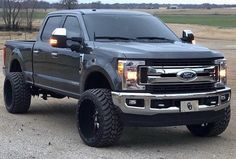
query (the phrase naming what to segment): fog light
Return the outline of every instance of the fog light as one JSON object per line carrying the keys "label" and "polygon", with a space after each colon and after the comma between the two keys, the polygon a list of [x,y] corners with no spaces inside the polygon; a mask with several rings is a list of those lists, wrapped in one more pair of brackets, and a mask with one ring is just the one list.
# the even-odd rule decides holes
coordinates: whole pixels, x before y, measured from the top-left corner
{"label": "fog light", "polygon": [[126,99],[126,103],[128,106],[139,107],[144,107],[144,100],[142,99]]}
{"label": "fog light", "polygon": [[132,105],[136,105],[137,104],[137,100],[129,100],[129,103],[127,104]]}
{"label": "fog light", "polygon": [[230,95],[229,94],[225,94],[220,96],[221,103],[225,103],[229,101]]}

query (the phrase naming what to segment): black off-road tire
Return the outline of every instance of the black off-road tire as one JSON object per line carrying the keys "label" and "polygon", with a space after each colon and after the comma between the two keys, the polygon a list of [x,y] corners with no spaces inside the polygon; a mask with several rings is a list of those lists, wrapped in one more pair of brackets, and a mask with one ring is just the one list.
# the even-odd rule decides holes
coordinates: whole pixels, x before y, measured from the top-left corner
{"label": "black off-road tire", "polygon": [[8,112],[14,114],[18,114],[27,113],[29,109],[31,102],[31,95],[30,86],[25,83],[25,80],[23,74],[20,72],[14,72],[7,74],[4,83],[4,90],[3,88],[5,106]]}
{"label": "black off-road tire", "polygon": [[226,129],[227,128],[230,121],[230,117],[231,111],[230,106],[224,109],[224,117],[218,121],[211,123],[207,123],[199,125],[188,125],[187,127],[191,133],[195,136],[204,137],[212,137],[217,136],[223,133]]}
{"label": "black off-road tire", "polygon": [[119,139],[121,135],[123,128],[118,112],[112,101],[111,92],[107,89],[91,89],[83,93],[80,99],[79,104],[77,108],[77,126],[81,137],[85,144],[92,147],[105,147],[114,145]]}

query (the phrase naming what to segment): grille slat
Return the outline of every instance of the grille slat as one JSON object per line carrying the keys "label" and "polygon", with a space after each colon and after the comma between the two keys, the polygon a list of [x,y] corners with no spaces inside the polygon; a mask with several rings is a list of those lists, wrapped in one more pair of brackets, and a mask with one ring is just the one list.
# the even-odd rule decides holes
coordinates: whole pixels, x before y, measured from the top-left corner
{"label": "grille slat", "polygon": [[212,59],[155,59],[153,60],[147,60],[146,63],[147,66],[201,66],[210,65],[214,65],[214,60]]}
{"label": "grille slat", "polygon": [[211,91],[216,90],[214,86],[214,83],[208,83],[206,84],[194,84],[178,85],[148,85],[146,86],[146,90],[150,93],[194,93],[192,92],[198,93],[196,92]]}

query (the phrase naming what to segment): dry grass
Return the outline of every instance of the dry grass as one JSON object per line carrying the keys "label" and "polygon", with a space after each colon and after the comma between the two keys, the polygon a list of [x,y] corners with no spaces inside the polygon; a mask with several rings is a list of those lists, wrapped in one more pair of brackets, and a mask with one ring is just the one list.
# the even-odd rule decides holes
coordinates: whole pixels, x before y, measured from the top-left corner
{"label": "dry grass", "polygon": [[187,14],[203,15],[201,14],[212,15],[236,15],[236,8],[219,9],[209,9],[211,10],[205,9],[171,9],[162,8],[158,9],[140,9],[137,11],[142,11],[147,12],[151,14],[158,14],[156,15],[161,14],[159,15],[164,14],[176,14],[174,15],[178,14],[185,15],[183,14],[189,15]]}
{"label": "dry grass", "polygon": [[32,40],[36,39],[37,35],[37,32],[30,33],[18,32],[5,32],[1,31],[0,34],[0,49],[2,48],[6,40]]}

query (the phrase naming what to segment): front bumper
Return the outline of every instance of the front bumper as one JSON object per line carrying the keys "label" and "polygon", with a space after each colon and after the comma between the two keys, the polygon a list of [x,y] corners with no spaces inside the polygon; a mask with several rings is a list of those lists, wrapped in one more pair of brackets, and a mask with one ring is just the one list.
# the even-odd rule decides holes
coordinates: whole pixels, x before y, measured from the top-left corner
{"label": "front bumper", "polygon": [[217,111],[206,111],[198,112],[178,113],[173,113],[150,115],[143,115],[129,114],[121,113],[120,115],[123,125],[127,127],[158,127],[171,126],[192,125],[198,125],[204,123],[212,123],[218,121],[219,121],[225,118],[225,113],[227,109],[230,109],[230,105],[228,105],[227,108]]}
{"label": "front bumper", "polygon": [[[169,108],[154,108],[151,106],[152,100],[168,100],[173,101],[171,100],[181,101],[196,100],[200,100],[210,98],[210,99],[216,97],[218,101],[215,105],[213,104],[208,105],[206,104],[200,104],[198,105],[199,109],[198,108],[197,112],[214,111],[218,111],[223,109],[229,106],[230,105],[231,89],[227,87],[224,89],[209,92],[195,93],[170,94],[161,94],[141,93],[119,92],[112,92],[112,97],[114,105],[115,105],[120,108],[120,109],[124,114],[143,115],[155,115],[160,114],[183,113],[179,105],[172,105],[167,107]],[[136,99],[134,100],[141,99],[145,102],[143,107],[135,106],[129,106],[126,101],[132,99]],[[226,101],[222,102],[221,97],[226,94],[228,95],[228,99]],[[194,114],[194,111],[190,112]]]}

